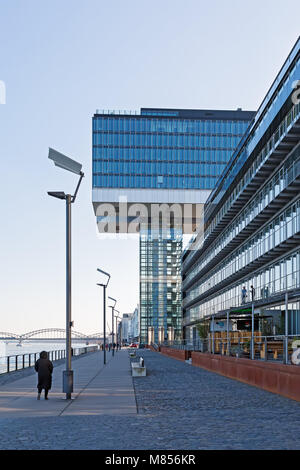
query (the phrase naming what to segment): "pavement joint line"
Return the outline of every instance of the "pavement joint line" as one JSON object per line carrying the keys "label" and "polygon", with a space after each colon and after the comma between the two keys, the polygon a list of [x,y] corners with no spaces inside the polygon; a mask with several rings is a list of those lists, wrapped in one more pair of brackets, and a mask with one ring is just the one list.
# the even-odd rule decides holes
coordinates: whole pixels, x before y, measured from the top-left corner
{"label": "pavement joint line", "polygon": [[[134,392],[136,407],[137,413],[138,416],[140,413],[137,399],[137,395],[134,381],[132,374],[131,374],[131,378]],[[131,368],[131,364],[130,357],[129,355],[130,366]],[[131,370],[130,372],[131,373]]]}
{"label": "pavement joint line", "polygon": [[71,400],[70,401],[63,409],[58,415],[58,416],[62,416],[63,413],[69,408],[71,404],[75,402],[75,401],[89,385],[89,384],[105,370],[105,366],[109,364],[112,359],[113,356],[111,356],[107,363],[96,373],[94,377],[92,377],[88,383],[75,395],[75,399]]}

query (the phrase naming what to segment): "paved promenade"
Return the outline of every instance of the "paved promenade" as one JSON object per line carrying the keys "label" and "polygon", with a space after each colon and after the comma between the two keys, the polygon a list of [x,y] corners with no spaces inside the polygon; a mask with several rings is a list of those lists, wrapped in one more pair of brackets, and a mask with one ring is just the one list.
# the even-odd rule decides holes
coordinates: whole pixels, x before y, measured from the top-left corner
{"label": "paved promenade", "polygon": [[117,360],[112,360],[112,353],[107,354],[107,366],[103,366],[103,352],[94,353],[74,360],[72,366],[74,373],[74,387],[73,400],[66,401],[62,392],[62,374],[66,364],[54,367],[53,378],[53,386],[49,394],[49,399],[46,403],[42,392],[41,400],[36,400],[37,394],[36,384],[37,378],[36,374],[15,381],[0,387],[0,414],[1,418],[37,417],[71,415],[87,415],[132,413],[136,414],[136,403],[132,383],[132,379],[129,373],[130,363],[127,351],[120,351]]}
{"label": "paved promenade", "polygon": [[53,389],[49,394],[49,401],[36,401],[36,376],[32,375],[0,386],[0,449],[90,449],[125,450],[144,449],[154,450],[235,449],[300,449],[300,403],[264,391],[147,350],[138,350],[137,355],[143,355],[147,368],[147,377],[131,378],[128,351],[121,350],[103,367],[103,353],[96,353],[80,358],[73,362],[75,381],[74,401],[66,402],[61,391],[63,364],[54,368]]}

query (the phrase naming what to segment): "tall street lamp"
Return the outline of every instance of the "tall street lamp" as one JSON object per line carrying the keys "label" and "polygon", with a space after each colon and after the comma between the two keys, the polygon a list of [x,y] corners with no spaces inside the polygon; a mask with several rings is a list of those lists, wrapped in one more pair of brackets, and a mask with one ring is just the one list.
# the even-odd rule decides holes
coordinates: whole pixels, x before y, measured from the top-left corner
{"label": "tall street lamp", "polygon": [[[116,351],[118,351],[118,319],[121,320],[121,317],[117,315],[115,315],[116,325]],[[118,310],[114,309],[114,313],[120,314],[120,312]]]}
{"label": "tall street lamp", "polygon": [[107,277],[107,282],[105,283],[99,283],[96,285],[103,287],[103,336],[104,334],[103,342],[104,362],[104,366],[106,363],[106,289],[108,285],[110,278],[110,274],[104,271],[99,268],[97,268],[98,273],[99,272],[106,277]]}
{"label": "tall street lamp", "polygon": [[109,306],[112,308],[112,356],[114,356],[114,309],[117,302],[117,300],[111,297],[107,297],[114,302],[114,305]]}
{"label": "tall street lamp", "polygon": [[73,372],[71,368],[71,328],[73,324],[71,320],[71,204],[74,203],[84,174],[81,170],[82,165],[61,153],[51,148],[49,148],[48,158],[52,160],[56,166],[76,174],[80,176],[77,186],[73,195],[62,192],[48,192],[48,195],[56,198],[66,200],[66,369],[63,373],[63,392],[66,393],[66,400],[71,399],[71,394],[73,391]]}

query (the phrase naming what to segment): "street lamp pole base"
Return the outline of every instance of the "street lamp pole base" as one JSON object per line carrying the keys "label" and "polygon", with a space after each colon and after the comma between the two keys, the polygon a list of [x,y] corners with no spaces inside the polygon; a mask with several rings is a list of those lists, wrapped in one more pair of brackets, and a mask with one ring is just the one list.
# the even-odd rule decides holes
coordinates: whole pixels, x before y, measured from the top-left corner
{"label": "street lamp pole base", "polygon": [[71,394],[73,391],[73,370],[66,370],[64,371],[63,372],[63,392],[66,393],[66,399],[71,399]]}

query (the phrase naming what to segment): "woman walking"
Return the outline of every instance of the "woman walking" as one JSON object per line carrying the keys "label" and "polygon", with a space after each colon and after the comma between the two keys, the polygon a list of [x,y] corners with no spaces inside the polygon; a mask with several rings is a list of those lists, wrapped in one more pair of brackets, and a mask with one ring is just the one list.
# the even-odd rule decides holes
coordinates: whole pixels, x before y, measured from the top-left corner
{"label": "woman walking", "polygon": [[52,362],[48,358],[48,354],[45,350],[40,353],[40,359],[37,360],[35,364],[35,369],[38,374],[38,384],[37,386],[38,390],[38,394],[37,399],[39,400],[43,388],[45,391],[45,399],[48,400],[48,392],[51,388],[52,382],[52,376],[53,366]]}

